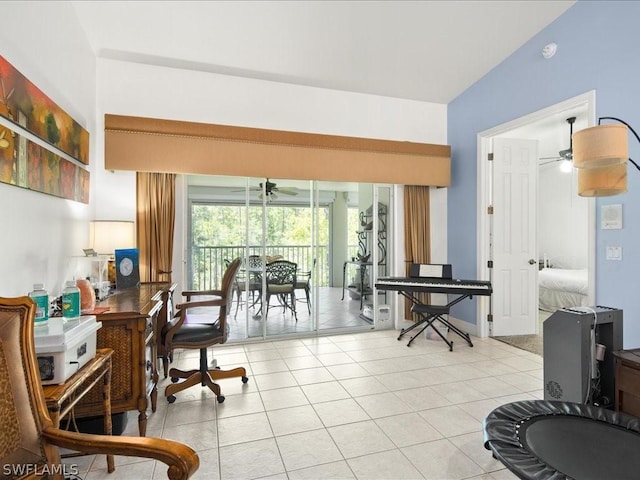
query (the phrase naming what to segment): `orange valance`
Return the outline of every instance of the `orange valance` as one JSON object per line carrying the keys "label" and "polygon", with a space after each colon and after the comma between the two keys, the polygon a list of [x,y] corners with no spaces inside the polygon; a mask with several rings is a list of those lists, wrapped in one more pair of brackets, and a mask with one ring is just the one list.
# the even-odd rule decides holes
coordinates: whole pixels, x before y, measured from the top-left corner
{"label": "orange valance", "polygon": [[109,170],[188,174],[201,174],[329,181],[350,181],[368,183],[385,183],[447,187],[450,183],[450,146],[429,144],[252,128],[106,114],[105,119],[105,168]]}

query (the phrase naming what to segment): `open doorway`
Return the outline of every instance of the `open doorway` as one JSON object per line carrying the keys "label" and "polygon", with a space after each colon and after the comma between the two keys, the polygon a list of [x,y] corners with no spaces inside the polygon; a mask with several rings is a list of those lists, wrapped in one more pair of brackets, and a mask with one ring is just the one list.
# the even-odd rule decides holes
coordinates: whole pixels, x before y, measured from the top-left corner
{"label": "open doorway", "polygon": [[[546,297],[540,301],[539,293],[548,294],[546,287],[540,288],[541,271],[547,267],[553,274],[563,270],[582,270],[586,272],[587,286],[581,302],[593,304],[595,297],[595,216],[593,199],[577,197],[575,172],[563,174],[560,170],[562,155],[570,146],[567,118],[576,117],[574,126],[577,130],[595,124],[595,93],[590,92],[478,134],[480,149],[479,168],[479,207],[481,212],[478,231],[479,259],[478,270],[494,281],[494,290],[491,306],[483,306],[480,315],[480,332],[481,336],[504,337],[523,348],[542,354],[542,321],[557,307],[564,307],[558,297],[551,301]],[[511,206],[499,204],[507,197],[499,195],[502,184],[496,185],[496,166],[486,160],[489,153],[494,153],[494,146],[500,142],[508,142],[524,139],[534,146],[536,164],[531,166],[536,185],[533,194],[531,214],[536,216],[530,223],[533,231],[525,235],[535,235],[534,249],[524,258],[496,255],[496,240],[505,237],[505,229],[514,227],[508,222],[500,222],[486,211],[503,212]],[[495,288],[502,280],[522,276],[523,271],[533,280],[525,283],[526,291],[518,294],[527,298],[517,306],[526,320],[518,324],[518,318],[508,316],[510,303],[503,288]],[[489,269],[488,261],[494,261],[493,268]],[[556,163],[550,160],[560,158]]]}

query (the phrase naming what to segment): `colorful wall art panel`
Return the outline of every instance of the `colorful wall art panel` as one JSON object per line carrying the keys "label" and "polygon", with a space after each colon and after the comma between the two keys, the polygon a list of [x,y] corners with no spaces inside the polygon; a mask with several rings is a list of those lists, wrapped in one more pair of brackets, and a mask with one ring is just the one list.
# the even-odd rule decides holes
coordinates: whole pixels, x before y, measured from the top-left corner
{"label": "colorful wall art panel", "polygon": [[[76,122],[2,57],[0,55],[0,117],[5,118],[0,125],[0,182],[87,204],[89,203],[89,172],[84,165],[88,165],[89,134]],[[60,151],[77,161],[71,161],[61,156]],[[56,146],[57,150],[49,146]]]}
{"label": "colorful wall art panel", "polygon": [[86,165],[89,165],[89,133],[38,88],[9,63],[4,57],[0,56],[0,116],[4,117]]}
{"label": "colorful wall art panel", "polygon": [[[0,125],[0,135],[4,134],[4,138],[9,140],[5,143],[0,144],[0,181],[9,184],[51,195],[88,204],[89,200],[89,172],[85,169],[35,143],[11,130]],[[3,148],[3,144],[8,146]]]}

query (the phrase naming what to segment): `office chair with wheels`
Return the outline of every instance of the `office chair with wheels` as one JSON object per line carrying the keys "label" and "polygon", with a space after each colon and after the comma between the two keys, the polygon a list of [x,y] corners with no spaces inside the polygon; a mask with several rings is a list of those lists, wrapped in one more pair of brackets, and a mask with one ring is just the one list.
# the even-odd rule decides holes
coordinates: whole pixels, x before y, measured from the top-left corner
{"label": "office chair with wheels", "polygon": [[[135,456],[159,460],[168,465],[167,476],[172,479],[188,479],[199,467],[199,458],[194,450],[181,443],[160,438],[95,435],[66,431],[54,427],[46,405],[35,349],[34,331],[35,303],[30,297],[0,298],[0,417],[0,456],[3,466],[2,478],[46,478],[63,479],[66,466],[61,462],[60,447],[84,454],[97,454]],[[65,473],[72,474],[69,470],[68,464]]]}
{"label": "office chair with wheels", "polygon": [[[225,343],[228,337],[229,329],[227,322],[227,316],[230,312],[233,299],[234,280],[240,266],[241,260],[237,258],[230,263],[223,276],[221,290],[191,291],[184,291],[183,295],[188,301],[176,306],[177,312],[173,320],[166,325],[161,333],[161,340],[167,352],[176,349],[200,349],[200,364],[198,369],[185,371],[172,367],[169,372],[173,384],[166,386],[165,395],[170,404],[176,400],[175,394],[199,383],[204,387],[208,387],[216,396],[217,402],[222,403],[225,398],[221,393],[219,385],[215,383],[215,379],[241,377],[243,384],[248,381],[245,367],[240,367],[229,370],[223,370],[216,368],[209,368],[207,357],[207,348],[213,345]],[[192,301],[199,296],[202,300]],[[182,378],[182,382],[176,383]]]}

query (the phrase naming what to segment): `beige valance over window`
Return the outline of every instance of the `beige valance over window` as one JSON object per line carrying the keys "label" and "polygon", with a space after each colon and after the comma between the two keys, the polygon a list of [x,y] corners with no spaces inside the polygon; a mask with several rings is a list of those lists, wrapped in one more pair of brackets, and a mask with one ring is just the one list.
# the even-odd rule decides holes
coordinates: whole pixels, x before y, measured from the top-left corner
{"label": "beige valance over window", "polygon": [[450,185],[450,146],[440,145],[293,132],[114,115],[106,114],[105,118],[105,168],[109,170],[125,170],[143,172],[245,176],[310,180],[367,182],[438,186],[443,187]]}

